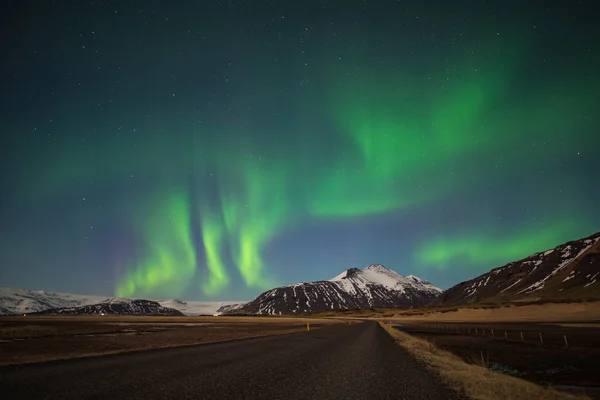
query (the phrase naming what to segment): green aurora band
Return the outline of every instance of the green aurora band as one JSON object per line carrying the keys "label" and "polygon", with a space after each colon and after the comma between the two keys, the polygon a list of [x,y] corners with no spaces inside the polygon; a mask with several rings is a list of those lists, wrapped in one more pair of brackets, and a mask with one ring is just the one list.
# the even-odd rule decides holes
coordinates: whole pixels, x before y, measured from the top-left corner
{"label": "green aurora band", "polygon": [[226,270],[226,266],[222,259],[221,254],[224,238],[224,234],[222,226],[217,222],[206,216],[201,223],[202,239],[206,255],[206,263],[209,273],[209,277],[202,285],[203,292],[208,295],[215,295],[222,289],[227,286],[229,282],[229,278]]}
{"label": "green aurora band", "polygon": [[[283,166],[270,166],[261,165],[248,161],[241,169],[241,191],[222,185],[220,195],[223,227],[227,233],[229,245],[232,249],[231,256],[238,268],[247,286],[265,289],[271,287],[274,283],[266,275],[264,268],[264,262],[260,253],[261,249],[278,231],[284,224],[289,213],[289,204],[285,197],[287,183],[285,174],[286,170]],[[236,182],[230,178],[223,182]]]}
{"label": "green aurora band", "polygon": [[146,257],[143,262],[139,264],[137,268],[128,272],[116,290],[116,295],[125,297],[150,295],[160,292],[179,292],[187,286],[188,281],[194,274],[196,270],[196,254],[190,230],[190,211],[187,197],[183,193],[174,192],[152,210],[152,214],[145,223],[144,235],[147,246]]}
{"label": "green aurora band", "polygon": [[576,237],[581,234],[582,226],[591,229],[595,228],[584,221],[577,221],[572,218],[566,218],[549,224],[521,227],[521,230],[508,235],[506,233],[499,235],[492,232],[479,232],[463,234],[457,234],[435,238],[423,244],[415,253],[415,260],[431,267],[439,269],[445,269],[452,263],[462,263],[485,264],[491,267],[500,266],[508,262],[519,260],[536,252],[547,249]]}

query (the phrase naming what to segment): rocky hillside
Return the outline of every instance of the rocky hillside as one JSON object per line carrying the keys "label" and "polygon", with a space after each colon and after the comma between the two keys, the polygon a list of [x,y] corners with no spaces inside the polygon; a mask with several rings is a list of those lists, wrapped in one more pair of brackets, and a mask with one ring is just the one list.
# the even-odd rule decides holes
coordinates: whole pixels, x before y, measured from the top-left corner
{"label": "rocky hillside", "polygon": [[226,313],[231,314],[293,314],[318,311],[397,307],[417,307],[426,304],[438,296],[441,290],[430,283],[412,275],[405,277],[380,265],[371,265],[364,269],[351,268],[330,280],[300,283],[277,288],[264,292],[255,299],[241,307]]}
{"label": "rocky hillside", "polygon": [[582,239],[568,242],[552,249],[534,254],[521,260],[512,262],[468,281],[462,282],[447,290],[431,304],[436,305],[455,305],[469,303],[499,303],[517,301],[555,301],[581,299],[600,299],[600,232]]}

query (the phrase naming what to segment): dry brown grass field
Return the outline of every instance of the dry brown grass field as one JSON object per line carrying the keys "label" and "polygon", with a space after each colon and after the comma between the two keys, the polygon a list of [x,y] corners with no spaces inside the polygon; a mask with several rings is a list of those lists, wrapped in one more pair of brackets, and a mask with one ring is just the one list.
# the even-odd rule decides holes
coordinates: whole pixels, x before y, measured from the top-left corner
{"label": "dry brown grass field", "polygon": [[489,370],[485,365],[485,360],[482,360],[480,365],[465,362],[464,360],[450,352],[440,349],[432,342],[392,329],[386,324],[382,324],[397,343],[435,372],[440,375],[445,382],[456,390],[465,394],[472,399],[481,400],[529,400],[533,399],[544,400],[575,400],[590,399],[585,394],[571,394],[546,388],[524,380]]}
{"label": "dry brown grass field", "polygon": [[597,372],[600,368],[600,329],[594,324],[562,324],[531,322],[494,322],[477,321],[473,322],[451,323],[409,322],[395,325],[400,331],[435,344],[440,349],[449,351],[469,363],[480,363],[483,359],[490,369],[520,377],[539,384],[566,387],[587,391],[595,396],[600,394],[600,377]]}
{"label": "dry brown grass field", "polygon": [[0,317],[0,365],[49,361],[53,360],[134,351],[217,342],[262,336],[293,333],[306,330],[309,322],[309,329],[318,329],[328,325],[343,322],[329,319],[277,317],[168,317],[86,316],[67,317],[55,316],[29,316],[25,317]]}

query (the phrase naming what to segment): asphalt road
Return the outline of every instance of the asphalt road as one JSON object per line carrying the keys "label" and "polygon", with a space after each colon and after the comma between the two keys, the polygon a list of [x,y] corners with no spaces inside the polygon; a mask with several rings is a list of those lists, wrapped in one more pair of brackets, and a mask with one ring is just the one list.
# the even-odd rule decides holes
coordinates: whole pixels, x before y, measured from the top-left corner
{"label": "asphalt road", "polygon": [[346,326],[338,326],[294,334],[188,347],[183,347],[117,355],[0,368],[0,391],[3,399],[267,399],[303,400],[348,399],[372,400],[379,399],[459,399],[453,392],[442,385],[435,376],[426,370],[393,341],[391,337],[375,322]]}

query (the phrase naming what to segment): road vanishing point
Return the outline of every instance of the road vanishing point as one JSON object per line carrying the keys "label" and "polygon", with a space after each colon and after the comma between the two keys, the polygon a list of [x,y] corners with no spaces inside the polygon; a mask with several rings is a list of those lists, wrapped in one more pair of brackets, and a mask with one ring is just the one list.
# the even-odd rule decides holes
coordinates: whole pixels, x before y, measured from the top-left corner
{"label": "road vanishing point", "polygon": [[301,400],[352,399],[361,400],[390,399],[425,400],[460,399],[456,393],[443,385],[436,376],[419,363],[403,349],[375,321],[360,324],[330,327],[292,334],[113,355],[66,360],[0,368],[0,386],[3,399],[180,399],[270,399]]}

